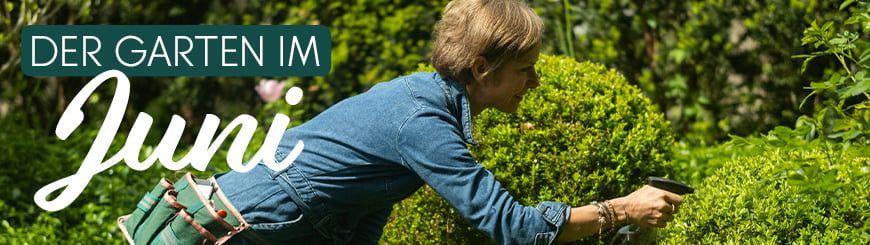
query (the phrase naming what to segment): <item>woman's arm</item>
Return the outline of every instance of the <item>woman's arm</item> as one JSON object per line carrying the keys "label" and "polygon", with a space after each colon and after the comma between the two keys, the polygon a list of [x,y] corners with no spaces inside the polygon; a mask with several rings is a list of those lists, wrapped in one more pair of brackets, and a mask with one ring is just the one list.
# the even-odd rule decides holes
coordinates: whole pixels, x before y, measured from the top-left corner
{"label": "woman's arm", "polygon": [[593,234],[597,234],[600,230],[607,230],[615,226],[620,226],[625,223],[630,223],[646,227],[664,227],[677,211],[677,207],[681,204],[682,198],[678,195],[646,185],[627,196],[614,199],[608,201],[612,205],[615,218],[613,225],[607,224],[603,228],[599,222],[598,206],[594,205],[589,205],[571,209],[570,218],[563,226],[561,231],[556,240],[560,242],[570,242]]}
{"label": "woman's arm", "polygon": [[[499,243],[524,244],[550,244],[554,241],[572,241],[598,232],[599,227],[597,210],[594,205],[571,209],[567,205],[560,203],[544,202],[536,208],[522,205],[507,192],[489,171],[473,159],[457,127],[452,115],[442,111],[421,109],[406,121],[397,133],[395,145],[404,165],[417,174],[424,182],[428,184],[465,218],[471,225]],[[628,221],[643,226],[660,226],[669,220],[670,215],[663,215],[666,210],[671,208],[670,203],[678,204],[681,198],[677,195],[648,186],[643,187],[628,196],[611,200],[617,224]]]}
{"label": "woman's arm", "polygon": [[[599,216],[598,211],[598,207],[595,205],[587,205],[582,207],[572,208],[568,222],[564,224],[561,232],[557,238],[557,241],[562,243],[574,241],[590,235],[597,234],[601,230],[606,230],[612,227],[607,226],[602,228],[598,221]],[[616,216],[615,225],[619,226],[624,223],[626,219],[625,212],[621,212],[624,208],[620,199],[615,199],[610,201],[613,205]]]}
{"label": "woman's arm", "polygon": [[570,213],[568,205],[552,202],[542,202],[536,207],[523,205],[511,196],[494,177],[491,173],[473,159],[462,137],[463,132],[457,127],[452,115],[436,110],[420,110],[400,129],[396,144],[403,164],[416,174],[451,205],[455,210],[475,228],[500,244],[552,244]]}

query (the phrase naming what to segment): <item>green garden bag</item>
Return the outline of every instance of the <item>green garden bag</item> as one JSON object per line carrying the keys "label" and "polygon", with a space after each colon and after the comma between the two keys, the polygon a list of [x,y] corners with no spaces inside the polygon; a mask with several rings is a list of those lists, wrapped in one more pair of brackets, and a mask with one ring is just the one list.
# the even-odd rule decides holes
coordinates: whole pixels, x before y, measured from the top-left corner
{"label": "green garden bag", "polygon": [[249,225],[228,200],[217,184],[214,177],[207,179],[197,179],[187,173],[174,184],[165,178],[141,199],[132,213],[118,218],[118,224],[124,236],[129,243],[138,245],[149,244],[223,244],[236,235],[240,235],[258,244],[269,244],[250,229]]}

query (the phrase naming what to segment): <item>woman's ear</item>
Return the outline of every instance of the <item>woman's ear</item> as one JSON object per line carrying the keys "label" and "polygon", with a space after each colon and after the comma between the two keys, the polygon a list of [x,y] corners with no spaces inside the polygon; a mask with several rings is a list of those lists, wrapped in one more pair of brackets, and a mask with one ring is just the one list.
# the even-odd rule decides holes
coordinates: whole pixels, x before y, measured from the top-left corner
{"label": "woman's ear", "polygon": [[473,59],[470,71],[473,79],[474,81],[472,82],[482,82],[484,78],[487,74],[488,67],[487,60],[482,56],[479,55]]}

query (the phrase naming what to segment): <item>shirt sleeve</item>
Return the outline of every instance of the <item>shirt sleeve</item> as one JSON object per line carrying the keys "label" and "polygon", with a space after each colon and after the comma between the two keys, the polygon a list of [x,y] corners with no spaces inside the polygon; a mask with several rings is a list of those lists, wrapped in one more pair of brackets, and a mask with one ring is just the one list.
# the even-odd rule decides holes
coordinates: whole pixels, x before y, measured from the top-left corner
{"label": "shirt sleeve", "polygon": [[536,208],[522,205],[507,192],[488,170],[474,160],[462,138],[462,134],[455,121],[449,114],[438,111],[430,111],[420,110],[404,123],[397,136],[397,150],[401,156],[403,163],[436,191],[474,227],[501,244],[552,244],[566,219],[570,208],[565,204],[554,202],[542,202]]}

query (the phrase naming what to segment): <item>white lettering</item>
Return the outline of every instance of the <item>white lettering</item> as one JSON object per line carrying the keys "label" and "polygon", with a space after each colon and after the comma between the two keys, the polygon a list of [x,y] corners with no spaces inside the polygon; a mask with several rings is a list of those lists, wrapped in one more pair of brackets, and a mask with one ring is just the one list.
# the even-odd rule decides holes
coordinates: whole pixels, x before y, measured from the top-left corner
{"label": "white lettering", "polygon": [[[47,66],[51,64],[56,59],[57,55],[57,46],[55,42],[50,38],[46,36],[32,36],[31,41],[31,62],[32,66]],[[50,41],[49,42],[52,47],[52,58],[46,62],[42,63],[37,63],[36,61],[36,57],[37,43],[36,41],[37,39]]]}
{"label": "white lettering", "polygon": [[[298,36],[293,36],[290,52],[289,62],[289,66],[293,66],[294,50],[299,50],[301,60],[304,67],[306,64],[309,53],[313,47],[314,53],[314,57],[316,64],[316,66],[320,66],[318,51],[317,52],[316,38],[315,36],[311,36],[307,47],[305,53],[301,53],[301,46],[297,37]],[[281,38],[282,46],[283,47],[283,35]],[[282,53],[283,52],[283,48],[281,48]]]}
{"label": "white lettering", "polygon": [[[157,37],[155,43],[152,49],[151,56],[150,54],[149,60],[146,66],[150,67],[155,57],[163,57],[167,66],[171,66],[172,64],[169,59],[167,51],[163,42],[163,41],[162,37],[158,36]],[[158,49],[159,46],[161,53],[157,53]]]}
{"label": "white lettering", "polygon": [[[81,194],[93,176],[114,166],[123,159],[129,167],[135,170],[144,170],[149,168],[158,158],[165,168],[177,171],[189,164],[194,168],[201,171],[205,170],[208,163],[226,138],[237,127],[241,126],[240,131],[234,139],[228,151],[227,160],[228,166],[239,172],[249,172],[258,162],[263,161],[268,168],[279,171],[291,165],[304,149],[304,144],[300,139],[285,159],[278,163],[274,158],[279,143],[290,121],[288,116],[279,113],[275,116],[261,148],[256,153],[244,166],[242,163],[244,152],[249,144],[257,127],[257,121],[249,115],[240,115],[230,122],[217,138],[212,139],[221,121],[216,116],[208,114],[191,150],[180,160],[176,162],[172,159],[185,124],[181,117],[174,115],[163,137],[154,151],[145,161],[139,162],[138,157],[143,143],[153,120],[148,114],[140,112],[122,149],[109,159],[103,161],[123,119],[129,98],[130,88],[129,80],[124,73],[116,70],[110,70],[100,74],[89,82],[73,99],[59,120],[55,133],[61,140],[65,140],[85,120],[81,108],[94,91],[105,81],[112,78],[117,78],[117,86],[106,116],[95,139],[77,172],[72,175],[53,182],[39,189],[34,196],[35,204],[48,211],[58,211],[68,206]],[[63,191],[54,200],[48,200],[48,196],[63,187]]]}
{"label": "white lettering", "polygon": [[[83,65],[81,66],[87,66],[87,61],[86,57],[90,57],[93,62],[98,66],[101,66],[99,60],[94,57],[94,54],[98,52],[101,48],[101,43],[100,39],[94,36],[83,36],[83,48],[82,48],[86,55],[82,55],[82,61]],[[87,47],[87,40],[95,40],[97,45],[95,49],[91,51],[88,51]]]}
{"label": "white lettering", "polygon": [[217,39],[217,36],[195,36],[194,39],[201,39],[203,40],[204,50],[203,48],[204,58],[204,66],[208,67],[208,55],[209,51],[208,44],[208,40],[215,39]]}
{"label": "white lettering", "polygon": [[[259,66],[263,66],[262,60],[263,44],[263,37],[259,35],[259,44],[257,53],[253,53],[255,52],[253,48],[247,38],[243,36],[242,39],[242,43],[245,48],[246,46],[248,51],[249,50]],[[245,49],[242,49],[242,66],[246,66],[246,60]]]}
{"label": "white lettering", "polygon": [[[178,66],[179,55],[185,60],[188,65],[189,66],[193,67],[194,66],[190,60],[188,59],[187,54],[191,52],[193,48],[193,42],[189,37],[185,36],[175,36],[175,39],[174,44],[176,52],[175,53],[175,62],[174,66]],[[188,44],[188,48],[184,51],[179,52],[179,39],[185,39]]]}
{"label": "white lettering", "polygon": [[221,58],[222,66],[227,66],[234,67],[238,65],[235,63],[227,63],[226,60],[226,54],[228,53],[232,53],[236,52],[236,49],[227,49],[226,46],[226,41],[229,39],[237,39],[237,36],[222,36],[221,41]]}
{"label": "white lettering", "polygon": [[67,63],[66,57],[65,53],[74,53],[76,49],[67,49],[66,46],[67,40],[74,40],[78,38],[75,36],[62,36],[61,39],[62,39],[61,44],[61,56],[62,66],[77,66],[77,64],[75,63]]}
{"label": "white lettering", "polygon": [[136,41],[141,45],[144,44],[143,40],[136,36],[128,35],[121,38],[118,42],[115,47],[115,55],[117,60],[122,64],[128,67],[132,67],[137,66],[143,62],[146,55],[146,50],[136,49],[131,50],[132,53],[137,53],[141,55],[139,59],[134,63],[129,63],[125,62],[123,58],[121,58],[119,51],[121,46],[123,42],[129,39],[132,39]]}

